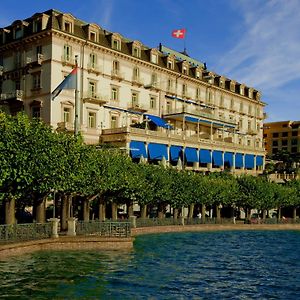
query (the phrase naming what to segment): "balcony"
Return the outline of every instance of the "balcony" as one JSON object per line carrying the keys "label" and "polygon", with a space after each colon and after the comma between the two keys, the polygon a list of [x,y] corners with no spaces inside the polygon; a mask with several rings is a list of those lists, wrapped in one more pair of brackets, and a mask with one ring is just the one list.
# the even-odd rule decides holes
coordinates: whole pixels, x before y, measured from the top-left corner
{"label": "balcony", "polygon": [[258,133],[258,131],[254,129],[250,129],[249,131],[248,129],[248,134],[251,135],[257,135]]}
{"label": "balcony", "polygon": [[176,91],[175,87],[167,87],[166,92],[167,95],[176,95]]}
{"label": "balcony", "polygon": [[69,122],[58,122],[57,125],[57,129],[55,129],[59,132],[65,131],[66,132],[74,132],[74,124]]}
{"label": "balcony", "polygon": [[127,110],[135,111],[139,112],[144,113],[148,110],[141,105],[142,104],[134,103],[128,103],[127,108],[129,109]]}
{"label": "balcony", "polygon": [[0,100],[3,101],[8,101],[6,102],[13,101],[21,101],[22,103],[24,96],[23,90],[17,90],[12,92],[6,93],[2,93],[0,97]]}
{"label": "balcony", "polygon": [[111,77],[113,80],[122,81],[124,78],[124,73],[122,73],[118,70],[112,70],[111,73]]}
{"label": "balcony", "polygon": [[37,54],[34,58],[30,57],[27,57],[26,60],[26,65],[31,68],[41,66],[44,59],[44,58],[43,54],[39,54],[41,53]]}
{"label": "balcony", "polygon": [[64,66],[68,66],[75,67],[75,60],[69,55],[62,55],[61,60],[61,61]]}
{"label": "balcony", "polygon": [[88,73],[95,73],[96,75],[100,75],[102,72],[102,68],[98,65],[94,63],[88,63],[87,68]]}
{"label": "balcony", "polygon": [[86,103],[86,102],[101,105],[103,105],[110,101],[109,96],[105,95],[98,94],[90,92],[87,92],[83,94],[83,102]]}
{"label": "balcony", "polygon": [[144,86],[144,80],[138,77],[134,76],[132,78],[132,84],[133,86],[137,86],[139,87]]}

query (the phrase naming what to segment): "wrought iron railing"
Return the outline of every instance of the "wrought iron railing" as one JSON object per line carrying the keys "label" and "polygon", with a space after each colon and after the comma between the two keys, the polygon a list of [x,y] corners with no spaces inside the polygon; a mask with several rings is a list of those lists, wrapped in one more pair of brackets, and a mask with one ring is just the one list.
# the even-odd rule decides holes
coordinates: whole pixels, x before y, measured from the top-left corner
{"label": "wrought iron railing", "polygon": [[45,224],[37,223],[30,223],[28,224],[22,224],[4,225],[0,225],[0,243],[25,241],[41,239],[45,239],[51,237],[52,232],[51,229],[51,223],[43,223]]}
{"label": "wrought iron railing", "polygon": [[108,237],[130,237],[131,233],[131,229],[130,222],[106,222],[92,221],[86,222],[82,221],[78,221],[76,224],[76,234],[79,235],[94,235]]}
{"label": "wrought iron railing", "polygon": [[161,218],[163,219],[157,218],[137,218],[136,222],[136,226],[139,227],[144,227],[159,226],[178,225],[182,225],[182,223],[181,219],[167,218]]}

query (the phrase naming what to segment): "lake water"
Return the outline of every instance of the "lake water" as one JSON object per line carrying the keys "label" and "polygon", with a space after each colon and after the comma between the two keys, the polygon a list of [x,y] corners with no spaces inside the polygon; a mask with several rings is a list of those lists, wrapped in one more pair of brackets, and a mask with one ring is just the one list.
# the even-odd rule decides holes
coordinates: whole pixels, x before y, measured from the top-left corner
{"label": "lake water", "polygon": [[45,251],[0,261],[0,298],[7,299],[143,299],[300,299],[300,233],[295,231],[231,231],[223,232],[175,233],[137,236],[133,251],[98,252],[60,251],[55,252]]}

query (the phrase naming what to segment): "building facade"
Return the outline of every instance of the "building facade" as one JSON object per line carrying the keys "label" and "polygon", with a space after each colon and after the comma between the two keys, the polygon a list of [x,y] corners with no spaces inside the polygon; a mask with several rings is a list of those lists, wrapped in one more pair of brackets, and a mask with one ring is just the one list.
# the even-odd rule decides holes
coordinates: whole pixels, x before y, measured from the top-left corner
{"label": "building facade", "polygon": [[271,157],[280,151],[285,151],[289,152],[292,156],[299,157],[300,155],[300,121],[282,121],[278,122],[265,123],[263,131],[264,136],[265,146],[268,156]]}
{"label": "building facade", "polygon": [[153,163],[163,162],[172,165],[203,171],[218,171],[227,168],[237,174],[243,173],[256,174],[261,173],[264,166],[263,120],[264,116],[263,109],[264,105],[257,90],[208,70],[206,65],[190,57],[185,53],[180,53],[161,45],[157,48],[150,48],[135,40],[130,40],[117,33],[109,32],[98,25],[84,22],[67,13],[50,10],[43,13],[38,13],[25,20],[18,20],[0,30],[1,97],[0,103],[2,108],[13,114],[23,109],[30,116],[40,118],[57,130],[74,132],[74,90],[63,90],[55,100],[51,102],[51,93],[71,70],[75,67],[75,56],[78,56],[79,112],[80,130],[86,143],[109,143],[126,149],[134,161],[147,160]]}

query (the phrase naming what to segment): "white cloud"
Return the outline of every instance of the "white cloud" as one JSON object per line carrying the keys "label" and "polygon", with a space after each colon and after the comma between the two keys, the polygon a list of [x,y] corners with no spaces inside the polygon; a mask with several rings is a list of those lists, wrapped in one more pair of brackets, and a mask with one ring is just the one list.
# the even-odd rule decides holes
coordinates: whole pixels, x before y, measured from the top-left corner
{"label": "white cloud", "polygon": [[263,90],[269,91],[273,89],[279,88],[291,81],[300,80],[300,20],[299,16],[300,0],[274,0],[266,1],[254,0],[250,1],[242,0],[238,1],[234,0],[235,7],[243,17],[244,23],[240,25],[240,38],[230,52],[224,54],[216,69],[239,81]]}

